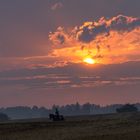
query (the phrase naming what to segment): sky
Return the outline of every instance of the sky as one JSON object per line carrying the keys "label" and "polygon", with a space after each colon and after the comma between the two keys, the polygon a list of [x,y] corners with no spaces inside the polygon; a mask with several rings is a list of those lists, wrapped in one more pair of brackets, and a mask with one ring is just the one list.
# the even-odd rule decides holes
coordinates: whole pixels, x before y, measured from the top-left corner
{"label": "sky", "polygon": [[140,102],[140,18],[140,0],[19,0],[1,0],[0,3],[0,107],[17,106],[31,106],[36,105],[49,107],[55,104],[61,105],[70,104],[78,102],[82,104],[88,102],[103,105],[125,103],[135,103]]}

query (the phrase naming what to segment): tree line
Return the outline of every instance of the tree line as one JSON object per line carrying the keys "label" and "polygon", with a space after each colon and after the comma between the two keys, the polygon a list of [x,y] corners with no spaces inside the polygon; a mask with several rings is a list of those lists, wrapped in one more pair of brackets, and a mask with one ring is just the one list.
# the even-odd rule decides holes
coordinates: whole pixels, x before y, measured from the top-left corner
{"label": "tree line", "polygon": [[[56,108],[60,111],[59,112],[65,116],[70,116],[87,115],[101,114],[116,113],[116,110],[119,109],[118,112],[125,111],[123,110],[127,111],[129,109],[134,110],[134,107],[128,105],[125,107],[121,104],[116,104],[104,106],[102,106],[94,104],[86,103],[82,105],[77,102],[78,103],[67,105],[61,106],[55,105],[51,106],[53,107],[49,109],[45,107],[39,107],[35,106],[31,107],[25,106],[9,107],[5,108],[0,108],[0,113],[5,114],[7,114],[9,118],[14,119],[20,119],[37,118],[45,118],[49,116],[49,114],[54,112]],[[140,103],[138,103],[134,105],[139,111],[140,109]],[[129,108],[130,107],[132,108]]]}

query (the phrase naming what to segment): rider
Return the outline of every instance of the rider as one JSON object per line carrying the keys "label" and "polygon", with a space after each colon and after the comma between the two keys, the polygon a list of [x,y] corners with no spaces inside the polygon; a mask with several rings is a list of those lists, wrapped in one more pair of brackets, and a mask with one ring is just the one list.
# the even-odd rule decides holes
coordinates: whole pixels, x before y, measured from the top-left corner
{"label": "rider", "polygon": [[59,116],[59,112],[57,108],[55,110],[55,115]]}

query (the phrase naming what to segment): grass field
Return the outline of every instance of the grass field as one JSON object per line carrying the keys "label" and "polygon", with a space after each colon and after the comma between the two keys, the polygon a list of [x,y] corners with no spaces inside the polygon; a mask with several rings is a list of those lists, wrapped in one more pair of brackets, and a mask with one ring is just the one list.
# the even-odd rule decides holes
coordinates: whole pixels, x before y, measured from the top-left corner
{"label": "grass field", "polygon": [[0,124],[0,140],[140,140],[140,113],[128,113],[126,114],[112,114],[108,115],[86,116],[82,116],[72,117],[66,118],[66,121],[60,122],[50,122],[46,119],[26,120],[9,122]]}

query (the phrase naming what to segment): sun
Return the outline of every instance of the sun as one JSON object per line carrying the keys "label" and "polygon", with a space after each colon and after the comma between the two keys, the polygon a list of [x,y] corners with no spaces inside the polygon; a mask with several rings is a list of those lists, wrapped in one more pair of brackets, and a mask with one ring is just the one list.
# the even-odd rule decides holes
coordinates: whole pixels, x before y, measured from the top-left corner
{"label": "sun", "polygon": [[83,61],[86,63],[91,64],[95,64],[95,60],[94,59],[90,57],[86,57],[86,59],[85,57]]}

